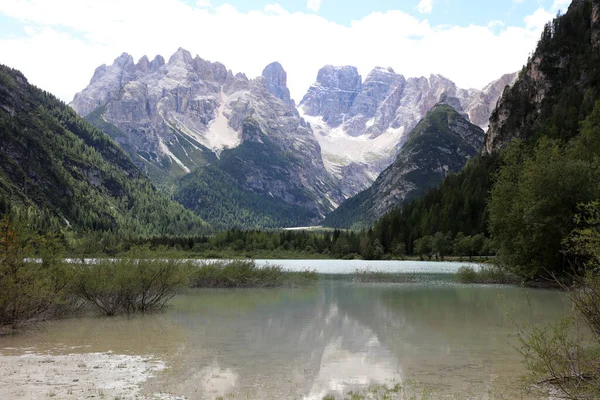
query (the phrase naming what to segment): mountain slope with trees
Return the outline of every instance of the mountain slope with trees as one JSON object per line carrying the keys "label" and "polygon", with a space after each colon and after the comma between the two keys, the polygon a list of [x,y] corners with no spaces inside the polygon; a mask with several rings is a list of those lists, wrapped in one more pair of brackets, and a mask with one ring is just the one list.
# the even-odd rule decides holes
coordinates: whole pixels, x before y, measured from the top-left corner
{"label": "mountain slope with trees", "polygon": [[0,213],[18,209],[31,214],[38,224],[45,228],[69,226],[81,231],[112,231],[131,235],[192,233],[206,231],[206,226],[202,220],[158,191],[138,169],[127,155],[106,135],[78,116],[73,110],[50,94],[30,85],[20,72],[5,66],[0,66]]}
{"label": "mountain slope with trees", "polygon": [[[577,215],[596,204],[600,196],[600,161],[600,0],[577,0],[572,3],[567,13],[547,24],[537,48],[521,72],[515,85],[505,92],[491,118],[481,157],[475,159],[457,175],[451,176],[421,199],[387,215],[375,224],[373,231],[384,247],[401,242],[411,249],[419,238],[437,231],[469,234],[482,233],[491,236],[498,251],[501,264],[527,278],[551,274],[560,275],[572,273],[575,265],[583,265],[568,250],[568,238],[577,226]],[[469,224],[464,223],[469,213],[460,210],[477,210]]]}
{"label": "mountain slope with trees", "polygon": [[482,142],[484,134],[483,130],[463,117],[452,106],[445,104],[435,105],[410,133],[395,162],[382,173],[371,187],[346,201],[326,218],[324,225],[336,227],[346,227],[368,225],[395,207],[401,206],[404,202],[421,197],[429,189],[438,185],[449,173],[458,172],[468,160],[477,154]]}

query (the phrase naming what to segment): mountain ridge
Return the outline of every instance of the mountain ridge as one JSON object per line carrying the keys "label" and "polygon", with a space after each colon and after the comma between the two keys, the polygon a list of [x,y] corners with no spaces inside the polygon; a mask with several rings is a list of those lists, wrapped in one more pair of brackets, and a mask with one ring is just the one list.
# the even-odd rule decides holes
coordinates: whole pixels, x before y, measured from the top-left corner
{"label": "mountain ridge", "polygon": [[353,227],[367,226],[395,208],[401,206],[404,202],[421,197],[428,190],[437,186],[450,173],[457,172],[462,169],[469,159],[477,155],[483,141],[484,134],[483,130],[466,119],[450,105],[438,102],[408,135],[406,141],[394,163],[383,171],[371,187],[344,202],[324,220],[323,224],[327,226],[348,228]]}
{"label": "mountain ridge", "polygon": [[124,152],[106,135],[76,115],[73,110],[50,94],[30,85],[22,73],[0,64],[0,181],[0,196],[13,207],[37,210],[39,223],[54,225],[55,229],[66,226],[78,230],[118,231],[124,234],[135,235],[189,233],[205,232],[207,227],[201,220],[157,190]]}
{"label": "mountain ridge", "polygon": [[[427,78],[405,78],[391,69],[375,68],[363,82],[355,67],[326,66],[319,71],[316,86],[312,87],[297,107],[287,88],[287,74],[279,62],[273,62],[265,67],[261,76],[250,80],[242,73],[234,74],[221,63],[206,61],[180,47],[168,60],[158,55],[151,61],[144,55],[137,63],[125,52],[111,65],[98,67],[88,86],[74,97],[71,106],[96,126],[107,131],[156,184],[172,193],[178,190],[181,179],[198,169],[216,166],[233,178],[238,189],[252,194],[276,198],[294,207],[307,208],[315,217],[302,223],[310,225],[336,208],[341,202],[369,186],[393,160],[404,143],[407,127],[413,127],[430,107],[442,100],[464,113],[463,102],[475,116],[480,108],[485,116],[489,105],[512,79],[510,74],[491,84],[483,91],[458,89],[454,83],[438,75]],[[218,173],[210,173],[204,177],[229,179]],[[262,153],[262,158],[254,158],[251,148]],[[200,203],[186,201],[195,211]],[[321,114],[333,106],[335,112]]]}

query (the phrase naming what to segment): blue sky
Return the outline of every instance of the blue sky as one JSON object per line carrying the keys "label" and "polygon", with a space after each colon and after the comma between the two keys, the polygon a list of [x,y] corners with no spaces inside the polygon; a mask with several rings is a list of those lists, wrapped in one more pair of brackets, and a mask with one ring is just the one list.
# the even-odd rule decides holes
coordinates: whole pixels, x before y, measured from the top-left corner
{"label": "blue sky", "polygon": [[[508,25],[523,25],[524,17],[531,14],[541,6],[550,9],[555,1],[553,0],[432,0],[432,12],[428,14],[427,18],[432,25],[454,25],[467,26],[472,24],[485,25],[493,20],[499,20]],[[358,20],[374,12],[385,12],[391,10],[400,10],[416,16],[421,15],[417,8],[419,0],[363,0],[359,1],[337,0],[322,0],[317,13],[328,20],[348,26],[353,20]],[[310,12],[306,0],[282,0],[278,1],[262,0],[211,0],[210,5],[215,6],[229,4],[244,12],[263,9],[268,4],[277,3],[290,12]],[[193,0],[187,2],[193,4],[197,2]]]}
{"label": "blue sky", "polygon": [[97,66],[110,63],[124,51],[135,57],[162,55],[167,59],[180,46],[205,59],[222,62],[234,72],[245,72],[250,78],[259,75],[265,65],[273,61],[280,61],[288,73],[288,81],[293,97],[298,101],[315,78],[319,68],[326,64],[356,66],[364,77],[376,66],[390,67],[408,77],[441,74],[453,80],[462,88],[481,87],[503,74],[519,70],[535,46],[543,26],[558,10],[567,8],[570,0],[375,0],[359,1],[324,0],[1,0],[0,5],[0,62],[22,70],[30,81],[68,101],[87,84]]}

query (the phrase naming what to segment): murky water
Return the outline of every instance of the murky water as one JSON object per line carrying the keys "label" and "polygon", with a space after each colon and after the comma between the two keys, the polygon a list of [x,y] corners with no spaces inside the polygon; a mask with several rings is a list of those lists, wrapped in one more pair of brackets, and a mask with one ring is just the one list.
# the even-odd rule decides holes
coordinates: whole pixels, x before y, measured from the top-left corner
{"label": "murky water", "polygon": [[398,383],[419,394],[426,393],[429,398],[529,398],[521,390],[519,378],[524,372],[520,356],[514,348],[516,324],[550,322],[567,309],[565,298],[560,292],[497,286],[466,286],[453,283],[451,275],[431,275],[417,284],[354,284],[347,278],[321,280],[315,287],[298,289],[194,290],[175,299],[165,313],[127,318],[83,318],[51,322],[28,334],[0,338],[0,354],[10,355],[24,352],[62,354],[77,352],[113,352],[117,354],[148,355],[161,359],[168,367],[146,382],[143,390],[148,393],[165,392],[193,399],[214,399],[218,396],[259,399],[319,399],[330,393],[340,398],[351,390],[364,390],[375,384],[393,386]]}

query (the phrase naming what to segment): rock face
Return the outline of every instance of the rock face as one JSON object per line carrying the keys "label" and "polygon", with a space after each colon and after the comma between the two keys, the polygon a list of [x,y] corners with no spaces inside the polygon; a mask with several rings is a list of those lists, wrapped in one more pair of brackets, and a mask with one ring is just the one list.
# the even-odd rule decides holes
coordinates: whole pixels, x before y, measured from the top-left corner
{"label": "rock face", "polygon": [[356,68],[351,66],[337,67],[327,65],[319,70],[316,83],[309,88],[308,92],[301,101],[300,105],[307,115],[320,115],[326,123],[333,127],[339,126],[343,121],[343,117],[350,109],[355,99],[361,91],[362,85],[362,79]]}
{"label": "rock face", "polygon": [[459,171],[471,157],[477,155],[483,141],[484,131],[479,127],[471,123],[452,107],[441,103],[434,106],[408,135],[406,141],[394,163],[383,171],[371,187],[346,201],[325,219],[325,225],[339,227],[355,227],[368,225],[405,201],[420,197],[429,189],[437,186],[449,173]]}
{"label": "rock face", "polygon": [[485,129],[490,115],[505,87],[514,83],[517,74],[508,74],[486,86],[483,90],[458,89],[453,82],[439,75],[433,75],[428,78],[406,78],[390,69],[376,68],[370,72],[362,84],[360,75],[354,67],[340,67],[326,66],[319,71],[316,81],[299,104],[299,111],[311,125],[322,148],[325,165],[332,174],[339,178],[345,195],[350,196],[368,187],[380,173],[395,159],[405,140],[406,135],[436,103],[442,102],[449,104],[475,124]]}
{"label": "rock face", "polygon": [[249,81],[243,74],[235,75],[221,64],[206,61],[180,48],[166,63],[159,55],[151,62],[144,56],[136,65],[130,55],[125,54],[116,59],[113,65],[99,67],[87,88],[76,95],[71,105],[76,111],[110,134],[156,182],[171,184],[178,178],[210,163],[218,166],[235,178],[243,190],[280,199],[292,205],[306,208],[313,211],[316,219],[334,208],[344,199],[335,182],[323,165],[320,147],[310,127],[297,112],[286,85],[287,76],[280,63],[273,63],[266,67],[261,77]]}
{"label": "rock face", "polygon": [[267,87],[270,93],[282,100],[287,104],[293,107],[296,105],[290,96],[290,92],[287,86],[287,74],[279,62],[275,62],[270,64],[263,70],[262,75],[266,82]]}
{"label": "rock face", "polygon": [[[433,106],[442,101],[479,125],[485,126],[493,105],[505,86],[512,82],[513,76],[508,75],[480,90],[463,90],[440,75],[408,79],[390,69],[376,68],[363,80],[355,67],[324,66],[318,73],[317,80],[296,108],[287,86],[287,75],[281,64],[274,62],[265,67],[261,76],[251,80],[242,74],[234,74],[222,64],[201,59],[180,48],[167,60],[157,55],[151,62],[145,55],[136,64],[130,55],[122,54],[110,65],[97,68],[88,87],[76,95],[71,105],[78,113],[111,136],[158,185],[177,191],[179,180],[191,172],[208,165],[220,171],[193,175],[212,182],[225,173],[237,183],[240,194],[246,191],[259,196],[267,196],[310,211],[306,223],[313,223],[335,208],[343,201],[370,186],[381,172],[393,162],[406,139],[406,135]],[[198,210],[198,202],[193,199],[194,193],[207,194],[203,187],[186,178],[186,189],[178,191],[189,207]],[[263,214],[253,214],[253,220],[260,220]],[[269,226],[276,224],[276,217]]]}
{"label": "rock face", "polygon": [[[592,108],[596,84],[598,51],[600,30],[600,0],[573,0],[566,14],[546,25],[539,44],[513,86],[503,94],[490,118],[490,126],[485,138],[482,154],[489,154],[499,150],[512,140],[518,138],[526,140],[540,132],[546,122],[552,118],[559,119],[562,125],[571,118],[572,126],[561,134],[563,139],[575,133],[579,119],[577,114],[582,107]],[[577,26],[583,29],[557,29],[563,24]]]}
{"label": "rock face", "polygon": [[591,18],[592,34],[592,43],[595,49],[600,48],[600,0],[592,0],[592,14]]}

